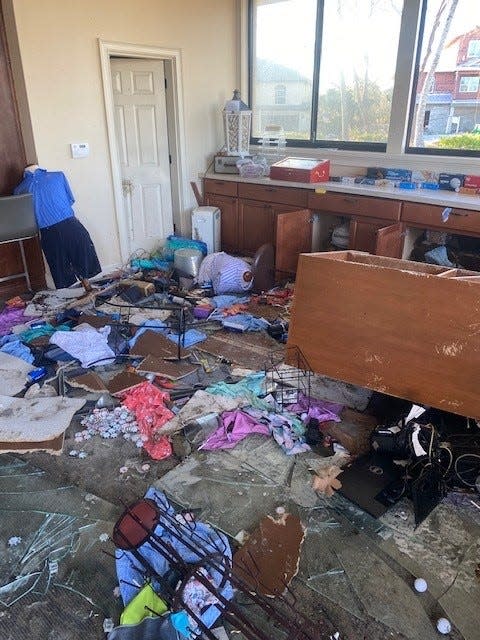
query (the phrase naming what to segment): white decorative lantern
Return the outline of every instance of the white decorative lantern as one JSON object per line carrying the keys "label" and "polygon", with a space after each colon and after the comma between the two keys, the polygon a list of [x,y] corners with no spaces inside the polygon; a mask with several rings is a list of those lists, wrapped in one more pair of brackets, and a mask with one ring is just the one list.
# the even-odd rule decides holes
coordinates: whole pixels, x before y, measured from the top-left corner
{"label": "white decorative lantern", "polygon": [[235,89],[232,100],[226,102],[223,113],[224,123],[224,130],[226,151],[227,155],[238,156],[242,157],[248,155],[249,150],[251,127],[252,112],[241,100],[239,91]]}

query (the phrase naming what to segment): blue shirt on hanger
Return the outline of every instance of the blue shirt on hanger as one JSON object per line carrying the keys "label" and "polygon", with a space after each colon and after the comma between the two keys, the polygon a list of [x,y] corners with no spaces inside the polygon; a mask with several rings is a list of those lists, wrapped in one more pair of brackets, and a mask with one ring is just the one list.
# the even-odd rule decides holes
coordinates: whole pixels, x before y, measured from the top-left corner
{"label": "blue shirt on hanger", "polygon": [[15,195],[32,193],[36,220],[40,229],[53,225],[66,219],[74,216],[72,205],[75,201],[67,180],[63,172],[52,172],[38,167],[34,172],[25,171],[23,179],[20,183],[14,190]]}

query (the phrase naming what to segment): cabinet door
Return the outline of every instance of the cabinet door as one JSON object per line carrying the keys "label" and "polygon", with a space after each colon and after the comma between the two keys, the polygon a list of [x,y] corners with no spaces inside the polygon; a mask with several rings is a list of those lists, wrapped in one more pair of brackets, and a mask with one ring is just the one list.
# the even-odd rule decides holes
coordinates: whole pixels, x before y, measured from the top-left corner
{"label": "cabinet door", "polygon": [[401,222],[381,228],[377,231],[377,239],[375,251],[376,255],[388,257],[401,258],[402,254],[404,238],[404,226]]}
{"label": "cabinet door", "polygon": [[298,258],[299,254],[311,252],[312,244],[312,217],[309,209],[289,211],[276,214],[276,245],[275,268],[279,278],[296,273]]}
{"label": "cabinet door", "polygon": [[206,204],[210,206],[214,206],[219,208],[221,212],[221,250],[228,252],[237,252],[240,247],[239,240],[238,217],[238,212],[237,199],[234,197],[215,195],[206,193]]}
{"label": "cabinet door", "polygon": [[248,255],[254,255],[258,248],[263,244],[268,243],[275,244],[275,215],[271,205],[261,202],[239,199],[240,251]]}
{"label": "cabinet door", "polygon": [[402,223],[397,223],[393,225],[388,225],[387,221],[373,220],[352,219],[350,225],[350,232],[349,249],[359,251],[364,251],[376,255],[399,258],[402,254],[403,238],[403,227]]}

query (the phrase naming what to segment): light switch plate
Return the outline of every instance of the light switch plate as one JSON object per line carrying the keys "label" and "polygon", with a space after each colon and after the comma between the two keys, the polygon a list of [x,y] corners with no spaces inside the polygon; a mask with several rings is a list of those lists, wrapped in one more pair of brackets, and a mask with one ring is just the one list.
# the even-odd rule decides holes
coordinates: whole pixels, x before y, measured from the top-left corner
{"label": "light switch plate", "polygon": [[72,159],[73,158],[75,159],[87,157],[89,154],[89,143],[85,142],[81,143],[70,143]]}

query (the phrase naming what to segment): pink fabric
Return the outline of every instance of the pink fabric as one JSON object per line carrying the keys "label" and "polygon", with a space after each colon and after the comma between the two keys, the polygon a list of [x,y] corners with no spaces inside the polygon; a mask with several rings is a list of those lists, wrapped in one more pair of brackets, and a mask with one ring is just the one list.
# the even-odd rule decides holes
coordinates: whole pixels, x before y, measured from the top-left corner
{"label": "pink fabric", "polygon": [[151,383],[146,381],[125,394],[121,403],[134,413],[140,432],[148,438],[144,444],[144,448],[153,459],[159,460],[169,457],[172,453],[171,445],[167,437],[161,435],[160,428],[175,415],[165,406],[165,402],[169,400],[169,394],[161,391]]}
{"label": "pink fabric", "polygon": [[339,415],[343,409],[343,405],[315,399],[315,398],[309,398],[302,393],[300,393],[298,402],[287,407],[287,411],[294,413],[307,413],[307,419],[314,418],[320,422],[331,421],[341,422]]}
{"label": "pink fabric", "polygon": [[217,449],[228,449],[232,448],[239,442],[251,434],[257,433],[261,435],[270,436],[270,430],[268,426],[262,423],[257,422],[253,417],[238,410],[224,412],[221,416],[221,426],[210,435],[200,447],[200,449],[212,450]]}

